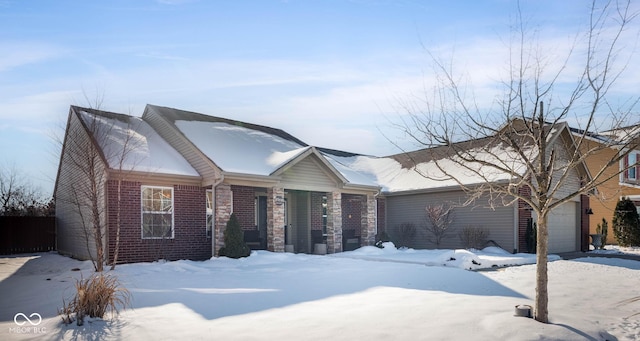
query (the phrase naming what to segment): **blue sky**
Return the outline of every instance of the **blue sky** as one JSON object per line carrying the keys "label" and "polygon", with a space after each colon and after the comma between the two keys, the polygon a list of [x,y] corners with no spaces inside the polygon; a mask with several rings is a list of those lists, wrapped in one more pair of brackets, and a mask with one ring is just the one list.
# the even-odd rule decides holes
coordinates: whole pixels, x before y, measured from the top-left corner
{"label": "blue sky", "polygon": [[[505,0],[469,1],[366,0],[212,1],[197,0],[35,1],[0,0],[0,164],[13,165],[49,193],[53,188],[58,158],[51,134],[61,134],[70,105],[88,105],[85,98],[96,99],[96,92],[105,95],[101,109],[140,116],[146,103],[178,108],[282,128],[309,144],[375,155],[386,155],[399,152],[387,139],[403,144],[400,133],[390,125],[400,114],[399,103],[424,91],[430,81],[430,61],[424,49],[446,56],[454,56],[456,64],[465,69],[477,95],[489,98],[505,62],[505,51],[516,10],[516,2]],[[579,0],[555,1],[523,1],[520,5],[545,45],[559,55],[584,24],[589,3]],[[638,93],[640,73],[634,63],[622,81],[625,90]],[[637,23],[629,33],[628,51],[637,48]]]}

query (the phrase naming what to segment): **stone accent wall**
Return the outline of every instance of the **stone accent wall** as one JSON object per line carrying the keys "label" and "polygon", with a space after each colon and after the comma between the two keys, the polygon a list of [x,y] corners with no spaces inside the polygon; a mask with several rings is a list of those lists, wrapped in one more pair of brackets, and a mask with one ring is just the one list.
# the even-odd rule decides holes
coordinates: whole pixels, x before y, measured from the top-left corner
{"label": "stone accent wall", "polygon": [[255,215],[255,189],[251,187],[232,185],[231,190],[233,194],[233,212],[236,216],[243,230],[256,230]]}
{"label": "stone accent wall", "polygon": [[284,226],[285,206],[283,203],[284,199],[284,189],[280,187],[267,188],[267,250],[274,252],[284,252],[285,238]]}
{"label": "stone accent wall", "polygon": [[214,190],[215,199],[214,216],[214,233],[215,255],[218,255],[220,248],[224,246],[224,231],[232,212],[232,193],[230,185],[222,183],[217,186]]}
{"label": "stone accent wall", "polygon": [[361,206],[361,246],[369,246],[374,245],[375,241],[376,231],[376,214],[375,210],[376,200],[373,194],[369,194],[361,197],[362,201]]}
{"label": "stone accent wall", "polygon": [[[182,259],[203,260],[211,257],[211,244],[206,235],[206,219],[205,188],[197,186],[173,185],[174,213],[174,239],[142,239],[141,184],[137,182],[125,181],[121,183],[120,228],[120,246],[118,258],[118,263],[143,262],[154,261],[159,259],[174,260]],[[118,184],[116,180],[110,180],[107,184],[108,232],[108,246],[109,263],[113,260],[115,248],[117,228],[117,192]]]}
{"label": "stone accent wall", "polygon": [[335,191],[327,194],[327,253],[333,253],[342,252],[343,248],[342,243],[342,193]]}

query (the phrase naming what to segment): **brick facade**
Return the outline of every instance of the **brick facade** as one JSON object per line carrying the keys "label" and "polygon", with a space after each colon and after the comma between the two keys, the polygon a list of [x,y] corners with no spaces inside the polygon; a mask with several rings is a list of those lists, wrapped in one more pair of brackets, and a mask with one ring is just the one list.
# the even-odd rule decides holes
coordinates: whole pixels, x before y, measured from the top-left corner
{"label": "brick facade", "polygon": [[[138,182],[122,181],[121,188],[120,222],[121,221],[118,263],[142,262],[153,261],[160,259],[173,260],[183,259],[202,260],[211,258],[211,241],[206,235],[206,221],[205,188],[196,186],[173,185],[174,218],[174,239],[142,239],[141,184]],[[107,181],[108,233],[108,245],[109,261],[112,261],[115,248],[117,223],[117,194],[118,184],[116,180]]]}
{"label": "brick facade", "polygon": [[232,185],[231,188],[233,199],[233,212],[236,216],[243,230],[256,230],[255,215],[255,189],[251,187]]}
{"label": "brick facade", "polygon": [[[518,199],[518,252],[527,252],[527,242],[526,233],[528,221],[532,218],[532,211],[530,206],[522,200]],[[527,186],[523,186],[518,189],[520,195],[531,198],[531,189]]]}
{"label": "brick facade", "polygon": [[360,237],[361,233],[361,222],[362,202],[361,195],[346,194],[342,194],[342,230],[353,230],[356,237]]}
{"label": "brick facade", "polygon": [[325,193],[319,192],[311,192],[310,204],[311,208],[310,216],[311,224],[311,231],[322,231],[323,227],[323,208],[322,206]]}

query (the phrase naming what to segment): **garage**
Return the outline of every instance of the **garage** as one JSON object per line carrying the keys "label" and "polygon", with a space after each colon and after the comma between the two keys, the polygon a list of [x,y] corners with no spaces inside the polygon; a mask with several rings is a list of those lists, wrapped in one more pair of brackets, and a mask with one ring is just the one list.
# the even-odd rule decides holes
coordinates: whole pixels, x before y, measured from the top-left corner
{"label": "garage", "polygon": [[549,235],[548,246],[549,253],[569,252],[578,250],[577,236],[578,234],[579,228],[577,224],[577,210],[579,202],[569,202],[559,206],[551,212],[548,218]]}

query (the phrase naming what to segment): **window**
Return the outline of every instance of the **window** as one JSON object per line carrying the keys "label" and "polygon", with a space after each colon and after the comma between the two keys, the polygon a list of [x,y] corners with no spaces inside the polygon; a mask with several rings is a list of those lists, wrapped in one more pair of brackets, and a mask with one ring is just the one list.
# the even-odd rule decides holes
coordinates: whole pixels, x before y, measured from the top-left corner
{"label": "window", "polygon": [[637,167],[632,165],[636,164],[638,160],[637,155],[638,157],[637,153],[633,152],[627,155],[627,166],[631,166],[627,171],[627,178],[633,180],[637,179],[637,176],[636,171]]}
{"label": "window", "polygon": [[209,239],[212,236],[214,212],[213,190],[207,190],[206,193],[206,234]]}
{"label": "window", "polygon": [[160,187],[142,186],[142,238],[147,239],[174,238],[173,221],[173,188],[167,187]]}

